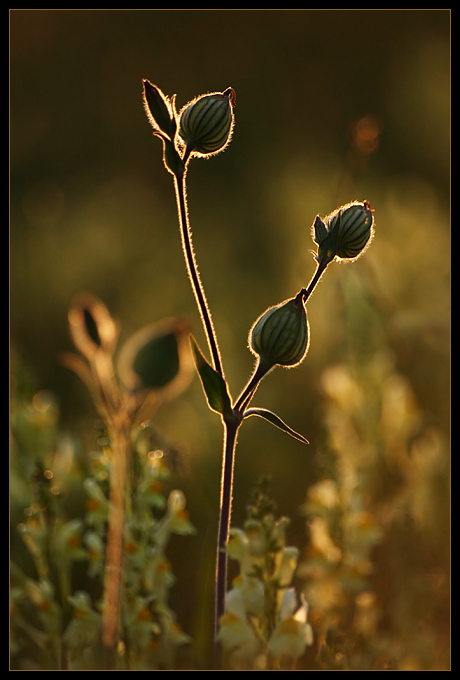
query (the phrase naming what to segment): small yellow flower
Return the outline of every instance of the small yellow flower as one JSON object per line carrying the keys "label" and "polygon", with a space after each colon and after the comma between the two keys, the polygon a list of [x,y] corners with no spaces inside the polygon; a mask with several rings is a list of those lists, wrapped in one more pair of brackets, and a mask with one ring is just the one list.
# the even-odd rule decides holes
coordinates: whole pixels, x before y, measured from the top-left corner
{"label": "small yellow flower", "polygon": [[137,612],[137,618],[139,621],[148,622],[152,620],[152,615],[151,613],[148,609],[144,608]]}
{"label": "small yellow flower", "polygon": [[137,544],[132,541],[126,541],[124,545],[124,549],[126,553],[130,554],[134,554],[138,552],[139,551],[139,547]]}

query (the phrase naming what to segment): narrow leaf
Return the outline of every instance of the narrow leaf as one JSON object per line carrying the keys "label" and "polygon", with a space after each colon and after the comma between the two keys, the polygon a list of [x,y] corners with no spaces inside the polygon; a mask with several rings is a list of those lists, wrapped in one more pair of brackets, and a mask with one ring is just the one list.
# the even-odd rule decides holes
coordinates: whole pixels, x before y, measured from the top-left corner
{"label": "narrow leaf", "polygon": [[191,341],[194,354],[196,367],[210,408],[215,411],[222,414],[229,413],[232,411],[230,398],[228,394],[226,382],[222,377],[207,361],[201,352],[192,336]]}
{"label": "narrow leaf", "polygon": [[266,409],[254,407],[251,407],[244,412],[244,417],[255,415],[261,417],[299,441],[306,444],[310,444],[308,440],[300,434],[295,431],[283,422],[277,415],[270,411]]}

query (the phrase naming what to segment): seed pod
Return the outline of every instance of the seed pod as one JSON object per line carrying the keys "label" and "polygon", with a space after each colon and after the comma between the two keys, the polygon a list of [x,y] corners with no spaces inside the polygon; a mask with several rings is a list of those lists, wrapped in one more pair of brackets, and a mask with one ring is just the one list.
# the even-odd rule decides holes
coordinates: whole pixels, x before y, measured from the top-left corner
{"label": "seed pod", "polygon": [[259,357],[262,365],[267,369],[277,365],[289,367],[295,366],[303,360],[308,350],[309,344],[309,326],[305,306],[303,300],[303,290],[297,296],[267,310],[255,323],[251,330],[249,344],[251,351]]}
{"label": "seed pod", "polygon": [[126,389],[134,394],[146,391],[152,391],[161,394],[163,398],[170,398],[181,392],[188,383],[192,374],[192,362],[188,340],[189,334],[188,324],[180,319],[171,318],[157,323],[147,325],[139,330],[127,340],[121,349],[118,360],[118,373],[122,383]]}
{"label": "seed pod", "polygon": [[234,124],[233,108],[235,104],[235,94],[232,88],[229,88],[222,93],[217,93],[201,96],[184,107],[180,114],[180,125],[179,134],[189,153],[206,157],[222,151],[229,143]]}
{"label": "seed pod", "polygon": [[322,220],[318,215],[313,225],[314,239],[319,246],[317,260],[327,263],[331,261],[336,257],[342,260],[353,260],[363,253],[372,238],[374,229],[373,211],[367,201],[361,202],[355,201],[339,208]]}

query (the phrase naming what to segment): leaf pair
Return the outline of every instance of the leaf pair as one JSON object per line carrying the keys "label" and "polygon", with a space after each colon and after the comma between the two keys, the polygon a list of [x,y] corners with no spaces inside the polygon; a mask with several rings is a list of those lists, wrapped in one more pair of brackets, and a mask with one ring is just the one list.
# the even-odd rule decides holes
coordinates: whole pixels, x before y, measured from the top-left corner
{"label": "leaf pair", "polygon": [[[193,336],[191,336],[191,342],[196,366],[208,404],[210,409],[220,414],[224,420],[230,417],[240,415],[233,410],[231,400],[225,380],[208,362],[199,348]],[[305,444],[309,443],[307,439],[284,423],[277,415],[266,409],[258,407],[246,408],[242,414],[242,418],[253,416],[259,416],[279,429],[288,434],[295,439]]]}

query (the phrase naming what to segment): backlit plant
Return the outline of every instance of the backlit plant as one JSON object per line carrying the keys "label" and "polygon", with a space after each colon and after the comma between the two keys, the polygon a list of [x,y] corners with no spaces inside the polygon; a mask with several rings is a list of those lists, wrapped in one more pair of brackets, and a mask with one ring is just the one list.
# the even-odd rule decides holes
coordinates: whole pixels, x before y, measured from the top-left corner
{"label": "backlit plant", "polygon": [[205,357],[192,336],[191,340],[196,365],[210,409],[218,413],[223,424],[223,449],[220,506],[220,520],[217,544],[215,614],[215,635],[219,636],[219,625],[225,615],[225,600],[227,585],[227,547],[230,529],[234,463],[238,430],[245,419],[253,415],[261,417],[304,443],[308,443],[304,436],[294,431],[276,414],[263,408],[250,405],[261,380],[276,366],[295,367],[303,361],[309,349],[310,333],[306,304],[315,287],[329,264],[335,260],[353,261],[362,254],[372,239],[374,228],[373,212],[367,201],[355,201],[339,208],[322,220],[318,215],[313,224],[313,238],[318,248],[314,254],[317,267],[309,283],[291,298],[268,309],[256,321],[249,332],[249,348],[256,358],[254,372],[237,398],[233,400],[225,374],[217,337],[196,262],[186,199],[186,178],[192,158],[208,158],[226,149],[233,135],[236,98],[234,90],[230,87],[223,91],[197,97],[177,112],[174,97],[167,97],[156,84],[143,80],[143,98],[145,110],[155,136],[161,140],[163,147],[163,161],[166,169],[173,176],[182,244],[187,269],[207,339],[210,361]]}

